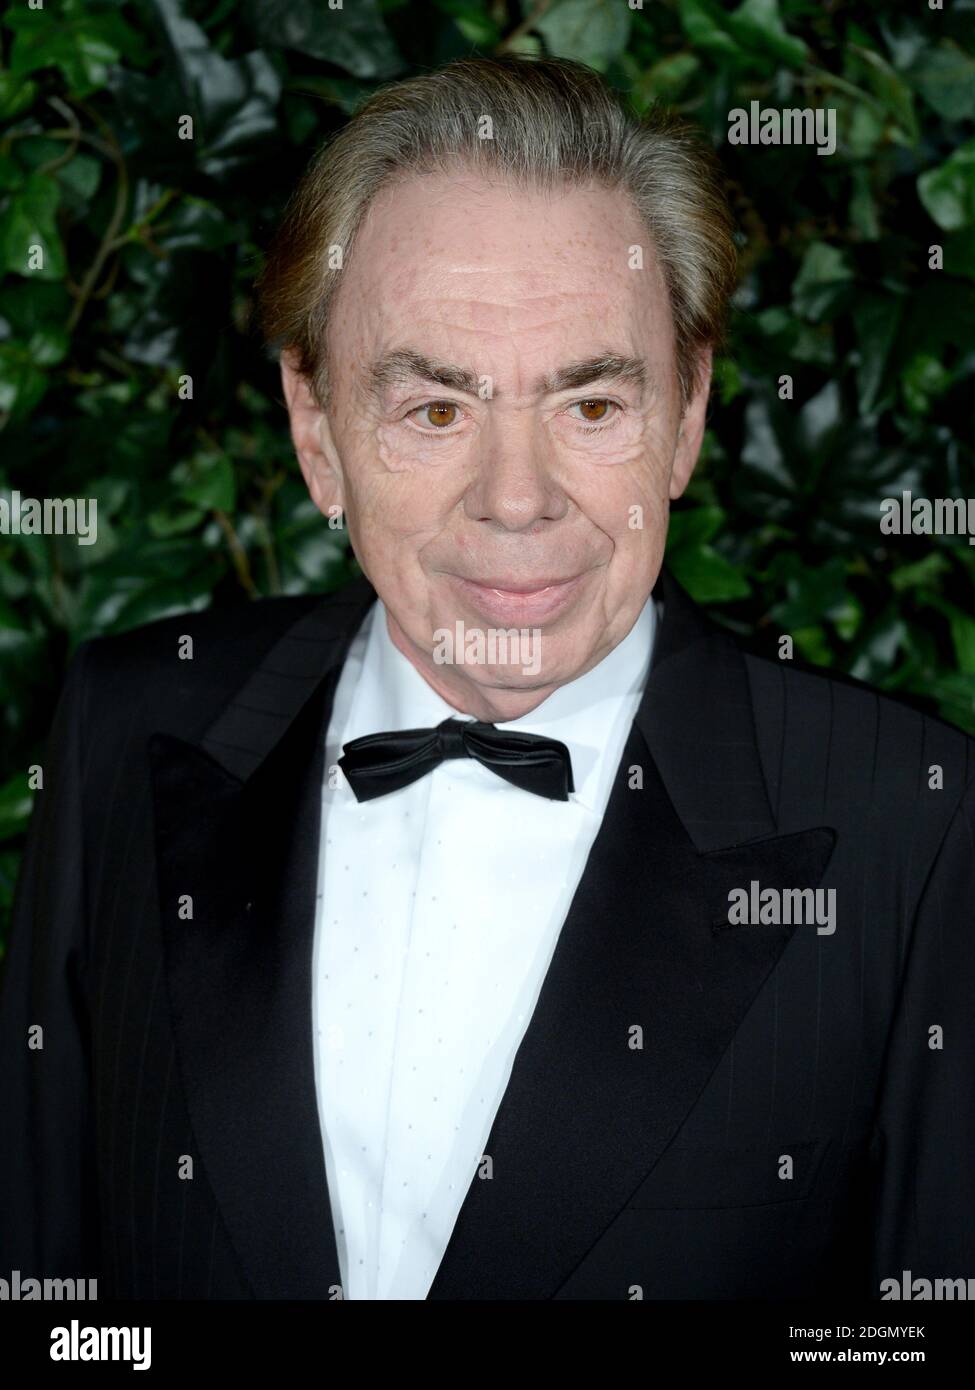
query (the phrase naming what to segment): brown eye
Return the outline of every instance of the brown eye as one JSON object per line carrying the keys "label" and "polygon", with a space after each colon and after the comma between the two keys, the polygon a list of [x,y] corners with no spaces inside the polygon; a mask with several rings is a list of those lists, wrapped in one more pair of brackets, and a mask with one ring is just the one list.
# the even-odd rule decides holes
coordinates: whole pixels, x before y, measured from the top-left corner
{"label": "brown eye", "polygon": [[458,412],[456,405],[450,402],[435,402],[420,408],[419,413],[422,423],[426,423],[437,428],[446,428],[455,422]]}
{"label": "brown eye", "polygon": [[614,403],[605,399],[593,399],[589,400],[576,402],[573,408],[578,408],[581,413],[581,418],[591,423],[597,423],[607,418],[610,408]]}

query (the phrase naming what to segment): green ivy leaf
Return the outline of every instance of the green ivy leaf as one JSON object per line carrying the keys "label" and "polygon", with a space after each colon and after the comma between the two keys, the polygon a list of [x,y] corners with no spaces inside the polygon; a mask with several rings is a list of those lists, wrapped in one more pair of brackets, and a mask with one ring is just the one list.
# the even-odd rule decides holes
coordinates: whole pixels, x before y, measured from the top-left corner
{"label": "green ivy leaf", "polygon": [[615,0],[557,0],[556,4],[534,23],[534,29],[541,34],[551,55],[578,60],[604,72],[622,53],[627,45],[632,13],[626,5]]}
{"label": "green ivy leaf", "polygon": [[41,400],[47,388],[48,380],[46,373],[37,366],[26,351],[24,345],[16,342],[0,343],[0,416],[8,416],[14,421],[28,417]]}
{"label": "green ivy leaf", "polygon": [[942,39],[937,45],[923,52],[919,60],[909,71],[909,79],[914,87],[937,113],[946,120],[963,120],[975,116],[975,58],[962,50],[952,39]]}
{"label": "green ivy leaf", "polygon": [[881,684],[891,671],[899,653],[908,644],[909,638],[908,626],[898,611],[892,606],[888,606],[875,621],[869,624],[856,644],[856,650],[848,669],[855,678],[875,684]]}
{"label": "green ivy leaf", "polygon": [[[63,278],[67,269],[65,255],[55,218],[60,196],[59,186],[54,178],[38,173],[32,173],[21,187],[13,193],[0,216],[0,266],[13,273],[41,280],[58,280]],[[43,267],[32,271],[28,265],[29,249],[33,246],[41,246],[43,254]]]}
{"label": "green ivy leaf", "polygon": [[876,201],[871,180],[871,170],[859,164],[852,169],[853,191],[850,198],[849,209],[850,220],[862,237],[867,240],[877,240],[880,236],[880,223]]}
{"label": "green ivy leaf", "polygon": [[975,675],[975,619],[951,602],[937,596],[931,596],[928,600],[929,606],[934,607],[944,615],[948,622],[957,662],[961,673],[966,676]]}
{"label": "green ivy leaf", "polygon": [[[167,41],[166,62],[160,75],[151,77],[122,68],[113,72],[111,86],[123,111],[141,135],[144,156],[150,150],[160,169],[184,186],[188,164],[214,178],[226,178],[253,156],[255,147],[275,136],[282,83],[278,70],[266,53],[254,51],[232,60],[225,58],[210,42],[205,30],[185,17],[175,0],[152,0]],[[193,140],[177,139],[179,121],[188,114],[194,121]]]}
{"label": "green ivy leaf", "polygon": [[975,224],[971,227],[961,229],[943,240],[944,259],[943,264],[945,272],[950,275],[957,275],[975,279]]}
{"label": "green ivy leaf", "polygon": [[147,524],[151,534],[156,538],[163,539],[195,530],[208,515],[205,511],[195,508],[183,508],[176,506],[169,505],[150,513],[147,518]]}
{"label": "green ivy leaf", "polygon": [[918,143],[919,129],[911,90],[909,86],[876,50],[862,47],[858,44],[851,44],[848,49],[853,59],[863,71],[868,88],[884,106],[904,141],[912,145]]}
{"label": "green ivy leaf", "polygon": [[725,521],[725,514],[719,507],[704,507],[672,512],[669,523],[666,554],[668,565],[684,588],[698,601],[704,603],[727,602],[747,596],[751,592],[749,583],[739,571],[708,543]]}
{"label": "green ivy leaf", "polygon": [[952,382],[952,374],[938,358],[928,353],[916,353],[901,371],[900,384],[907,409],[914,415],[924,415],[930,410],[931,404],[949,388]]}
{"label": "green ivy leaf", "polygon": [[889,578],[891,586],[896,592],[901,592],[923,588],[935,581],[950,567],[950,562],[942,552],[936,550],[931,552],[923,559],[917,562],[901,566],[891,572]]}
{"label": "green ivy leaf", "polygon": [[958,148],[942,165],[920,174],[917,183],[918,193],[924,207],[935,222],[945,230],[950,231],[975,223],[975,138]]}
{"label": "green ivy leaf", "polygon": [[9,10],[4,22],[14,33],[9,65],[10,75],[19,78],[46,68],[58,68],[74,97],[85,98],[105,86],[110,67],[124,57],[134,63],[140,62],[143,45],[141,38],[118,12],[93,12],[79,0],[65,0],[57,17],[48,8],[30,9],[25,6]]}
{"label": "green ivy leaf", "polygon": [[13,119],[31,106],[36,96],[37,84],[20,76],[16,76],[8,71],[0,71],[0,123]]}
{"label": "green ivy leaf", "polygon": [[454,23],[467,41],[483,49],[494,48],[501,39],[501,32],[496,21],[487,11],[481,0],[434,0],[438,9],[451,17]]}
{"label": "green ivy leaf", "polygon": [[732,65],[743,63],[743,57],[740,44],[728,30],[728,16],[711,0],[683,0],[678,7],[678,17],[692,48],[719,60],[728,60]]}
{"label": "green ivy leaf", "polygon": [[866,415],[873,413],[882,398],[882,391],[887,385],[887,369],[904,311],[903,298],[866,291],[855,301],[853,316],[860,358],[857,368],[857,377],[860,411]]}
{"label": "green ivy leaf", "polygon": [[700,69],[700,61],[694,53],[683,51],[661,59],[639,78],[634,89],[634,98],[643,109],[655,100],[670,104],[677,102]]}
{"label": "green ivy leaf", "polygon": [[792,287],[792,305],[796,313],[815,322],[833,316],[848,299],[853,272],[847,256],[838,248],[823,242],[814,242],[807,248]]}
{"label": "green ivy leaf", "polygon": [[247,0],[246,9],[249,22],[262,42],[273,48],[292,49],[340,68],[360,79],[384,80],[401,73],[404,65],[375,0],[346,0],[341,9],[330,8],[326,0]]}
{"label": "green ivy leaf", "polygon": [[796,649],[802,659],[812,664],[823,666],[835,665],[833,652],[825,629],[820,625],[794,628],[790,633],[793,638]]}
{"label": "green ivy leaf", "polygon": [[826,621],[848,624],[854,607],[852,597],[847,588],[846,564],[842,557],[834,556],[824,564],[815,568],[803,568],[794,563],[787,567],[786,588],[787,598],[773,606],[770,615],[783,631],[790,633],[798,640],[798,631],[816,628]]}
{"label": "green ivy leaf", "polygon": [[742,45],[763,53],[788,66],[796,67],[808,60],[809,52],[806,44],[801,40],[788,34],[781,17],[778,0],[746,0],[728,18],[728,28]]}
{"label": "green ivy leaf", "polygon": [[80,153],[73,156],[71,160],[57,169],[54,175],[62,190],[62,204],[73,219],[79,220],[86,215],[90,204],[97,191],[101,177],[102,166],[99,160],[87,154]]}
{"label": "green ivy leaf", "polygon": [[26,343],[26,356],[38,367],[57,365],[64,360],[70,345],[70,339],[66,329],[59,325],[46,324],[37,328]]}
{"label": "green ivy leaf", "polygon": [[192,460],[178,464],[172,471],[171,478],[178,489],[178,496],[206,510],[215,509],[232,512],[236,504],[236,481],[232,462],[225,454],[213,452],[202,452],[195,455]]}

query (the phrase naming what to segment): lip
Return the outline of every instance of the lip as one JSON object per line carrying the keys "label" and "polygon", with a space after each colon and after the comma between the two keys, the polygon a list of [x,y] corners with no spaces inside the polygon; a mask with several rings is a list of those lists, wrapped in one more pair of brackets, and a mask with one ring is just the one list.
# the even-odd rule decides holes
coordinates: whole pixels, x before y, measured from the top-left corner
{"label": "lip", "polygon": [[522,624],[541,621],[555,616],[566,607],[586,577],[588,570],[567,578],[544,578],[522,581],[504,578],[473,580],[453,575],[455,582],[478,610],[486,616],[506,624]]}
{"label": "lip", "polygon": [[572,582],[577,576],[549,577],[520,582],[500,577],[496,578],[484,578],[476,580],[465,580],[465,582],[473,583],[480,587],[501,591],[506,593],[525,594],[540,592],[547,588],[559,586]]}

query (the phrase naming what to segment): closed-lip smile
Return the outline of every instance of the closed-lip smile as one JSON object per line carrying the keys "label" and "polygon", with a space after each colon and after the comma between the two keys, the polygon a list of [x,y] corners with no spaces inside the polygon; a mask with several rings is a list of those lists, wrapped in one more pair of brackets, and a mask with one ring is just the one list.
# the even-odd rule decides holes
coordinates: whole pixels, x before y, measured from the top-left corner
{"label": "closed-lip smile", "polygon": [[527,594],[540,592],[548,588],[568,583],[578,576],[569,576],[565,578],[544,578],[536,580],[518,581],[498,578],[480,579],[472,579],[467,581],[482,587],[505,593]]}
{"label": "closed-lip smile", "polygon": [[568,577],[545,577],[528,580],[509,579],[501,576],[484,579],[470,579],[460,576],[452,576],[467,598],[480,613],[501,623],[525,623],[552,618],[567,605],[587,575],[588,570]]}

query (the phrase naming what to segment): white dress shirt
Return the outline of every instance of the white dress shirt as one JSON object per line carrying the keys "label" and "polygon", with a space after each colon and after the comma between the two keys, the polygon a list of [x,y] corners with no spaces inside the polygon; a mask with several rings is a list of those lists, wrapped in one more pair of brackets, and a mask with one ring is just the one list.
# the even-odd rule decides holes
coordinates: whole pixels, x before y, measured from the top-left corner
{"label": "white dress shirt", "polygon": [[360,804],[336,765],[344,743],[370,733],[436,725],[449,716],[467,719],[433,690],[389,638],[385,608],[377,599],[355,637],[342,670],[327,734],[313,968],[313,1006],[316,1087],[343,1292],[346,1299],[425,1299],[433,1282],[471,1180],[490,1171],[482,1159],[491,1127],[604,811],[649,669],[656,619],[650,598],[629,634],[594,669],[558,689],[525,717],[502,722],[502,727],[559,738],[570,750],[576,792],[564,803],[516,788],[472,758],[451,758],[404,789]]}

